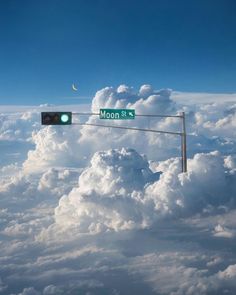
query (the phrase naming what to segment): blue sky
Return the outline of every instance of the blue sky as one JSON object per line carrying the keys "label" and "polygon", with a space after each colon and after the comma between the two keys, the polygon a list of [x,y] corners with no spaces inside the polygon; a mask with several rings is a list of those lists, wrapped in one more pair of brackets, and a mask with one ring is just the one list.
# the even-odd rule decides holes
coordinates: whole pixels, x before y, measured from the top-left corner
{"label": "blue sky", "polygon": [[[123,83],[136,87],[146,83],[152,84],[156,89],[167,87],[180,91],[207,92],[236,92],[236,19],[235,15],[236,5],[235,0],[182,0],[176,1],[172,0],[118,0],[56,0],[43,1],[27,0],[9,0],[0,2],[0,90],[0,104],[29,104],[52,103],[59,104],[85,102],[82,98],[75,100],[76,96],[93,96],[97,89],[107,86],[116,86]],[[72,83],[78,84],[79,91],[75,93],[71,88]]]}

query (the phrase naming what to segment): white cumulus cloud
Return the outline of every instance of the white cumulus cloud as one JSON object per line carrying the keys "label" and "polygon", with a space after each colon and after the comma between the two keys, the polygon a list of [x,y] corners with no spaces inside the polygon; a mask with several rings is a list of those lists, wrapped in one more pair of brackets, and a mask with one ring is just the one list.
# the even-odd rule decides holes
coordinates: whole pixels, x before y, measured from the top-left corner
{"label": "white cumulus cloud", "polygon": [[150,218],[149,213],[149,208],[150,204],[145,204],[143,197],[142,192],[146,184],[160,177],[158,173],[154,174],[149,168],[147,160],[135,151],[130,149],[123,149],[121,150],[109,150],[106,152],[99,152],[94,155],[91,161],[91,167],[89,167],[80,175],[78,188],[73,189],[68,196],[64,196],[59,200],[59,205],[55,210],[55,214],[56,222],[63,226],[67,225],[77,227],[80,232],[98,232],[102,230],[118,230],[135,228],[147,226]]}

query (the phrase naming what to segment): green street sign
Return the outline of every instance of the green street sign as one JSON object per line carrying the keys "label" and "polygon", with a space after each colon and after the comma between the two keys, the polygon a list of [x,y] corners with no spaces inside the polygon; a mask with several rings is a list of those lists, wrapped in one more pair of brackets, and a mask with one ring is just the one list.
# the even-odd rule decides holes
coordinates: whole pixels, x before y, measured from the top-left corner
{"label": "green street sign", "polygon": [[100,119],[120,120],[124,120],[126,119],[130,120],[131,119],[135,119],[135,110],[133,109],[100,109]]}

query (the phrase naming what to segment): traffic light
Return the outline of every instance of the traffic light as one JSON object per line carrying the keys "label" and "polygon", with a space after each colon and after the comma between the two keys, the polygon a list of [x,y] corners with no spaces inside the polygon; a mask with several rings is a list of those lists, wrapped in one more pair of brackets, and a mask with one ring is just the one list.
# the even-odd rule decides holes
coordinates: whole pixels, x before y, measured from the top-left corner
{"label": "traffic light", "polygon": [[72,112],[41,112],[41,124],[44,125],[68,125],[72,124]]}

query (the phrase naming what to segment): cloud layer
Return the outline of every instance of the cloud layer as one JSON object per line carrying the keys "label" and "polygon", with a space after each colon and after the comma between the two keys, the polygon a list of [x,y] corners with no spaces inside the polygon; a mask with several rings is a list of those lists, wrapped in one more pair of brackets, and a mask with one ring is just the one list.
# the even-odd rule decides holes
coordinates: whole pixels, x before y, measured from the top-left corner
{"label": "cloud layer", "polygon": [[[185,110],[187,119],[188,173],[181,173],[180,158],[180,137],[84,126],[39,126],[39,112],[50,107],[44,106],[20,113],[8,112],[0,115],[0,146],[2,157],[0,164],[0,229],[1,241],[0,270],[0,294],[24,295],[73,294],[100,294],[105,295],[131,294],[195,294],[235,294],[236,258],[235,244],[236,240],[235,204],[236,188],[235,103],[179,104],[170,89],[155,90],[149,85],[142,85],[138,91],[123,84],[116,88],[107,87],[98,91],[92,102],[91,111],[98,112],[99,108],[134,108],[139,114],[176,114]],[[138,118],[131,122],[124,121],[104,122],[117,125],[175,131],[180,130],[180,122],[173,118]],[[74,122],[100,123],[97,116],[74,116]],[[72,111],[79,111],[74,105]],[[67,111],[73,107],[66,106]]]}

